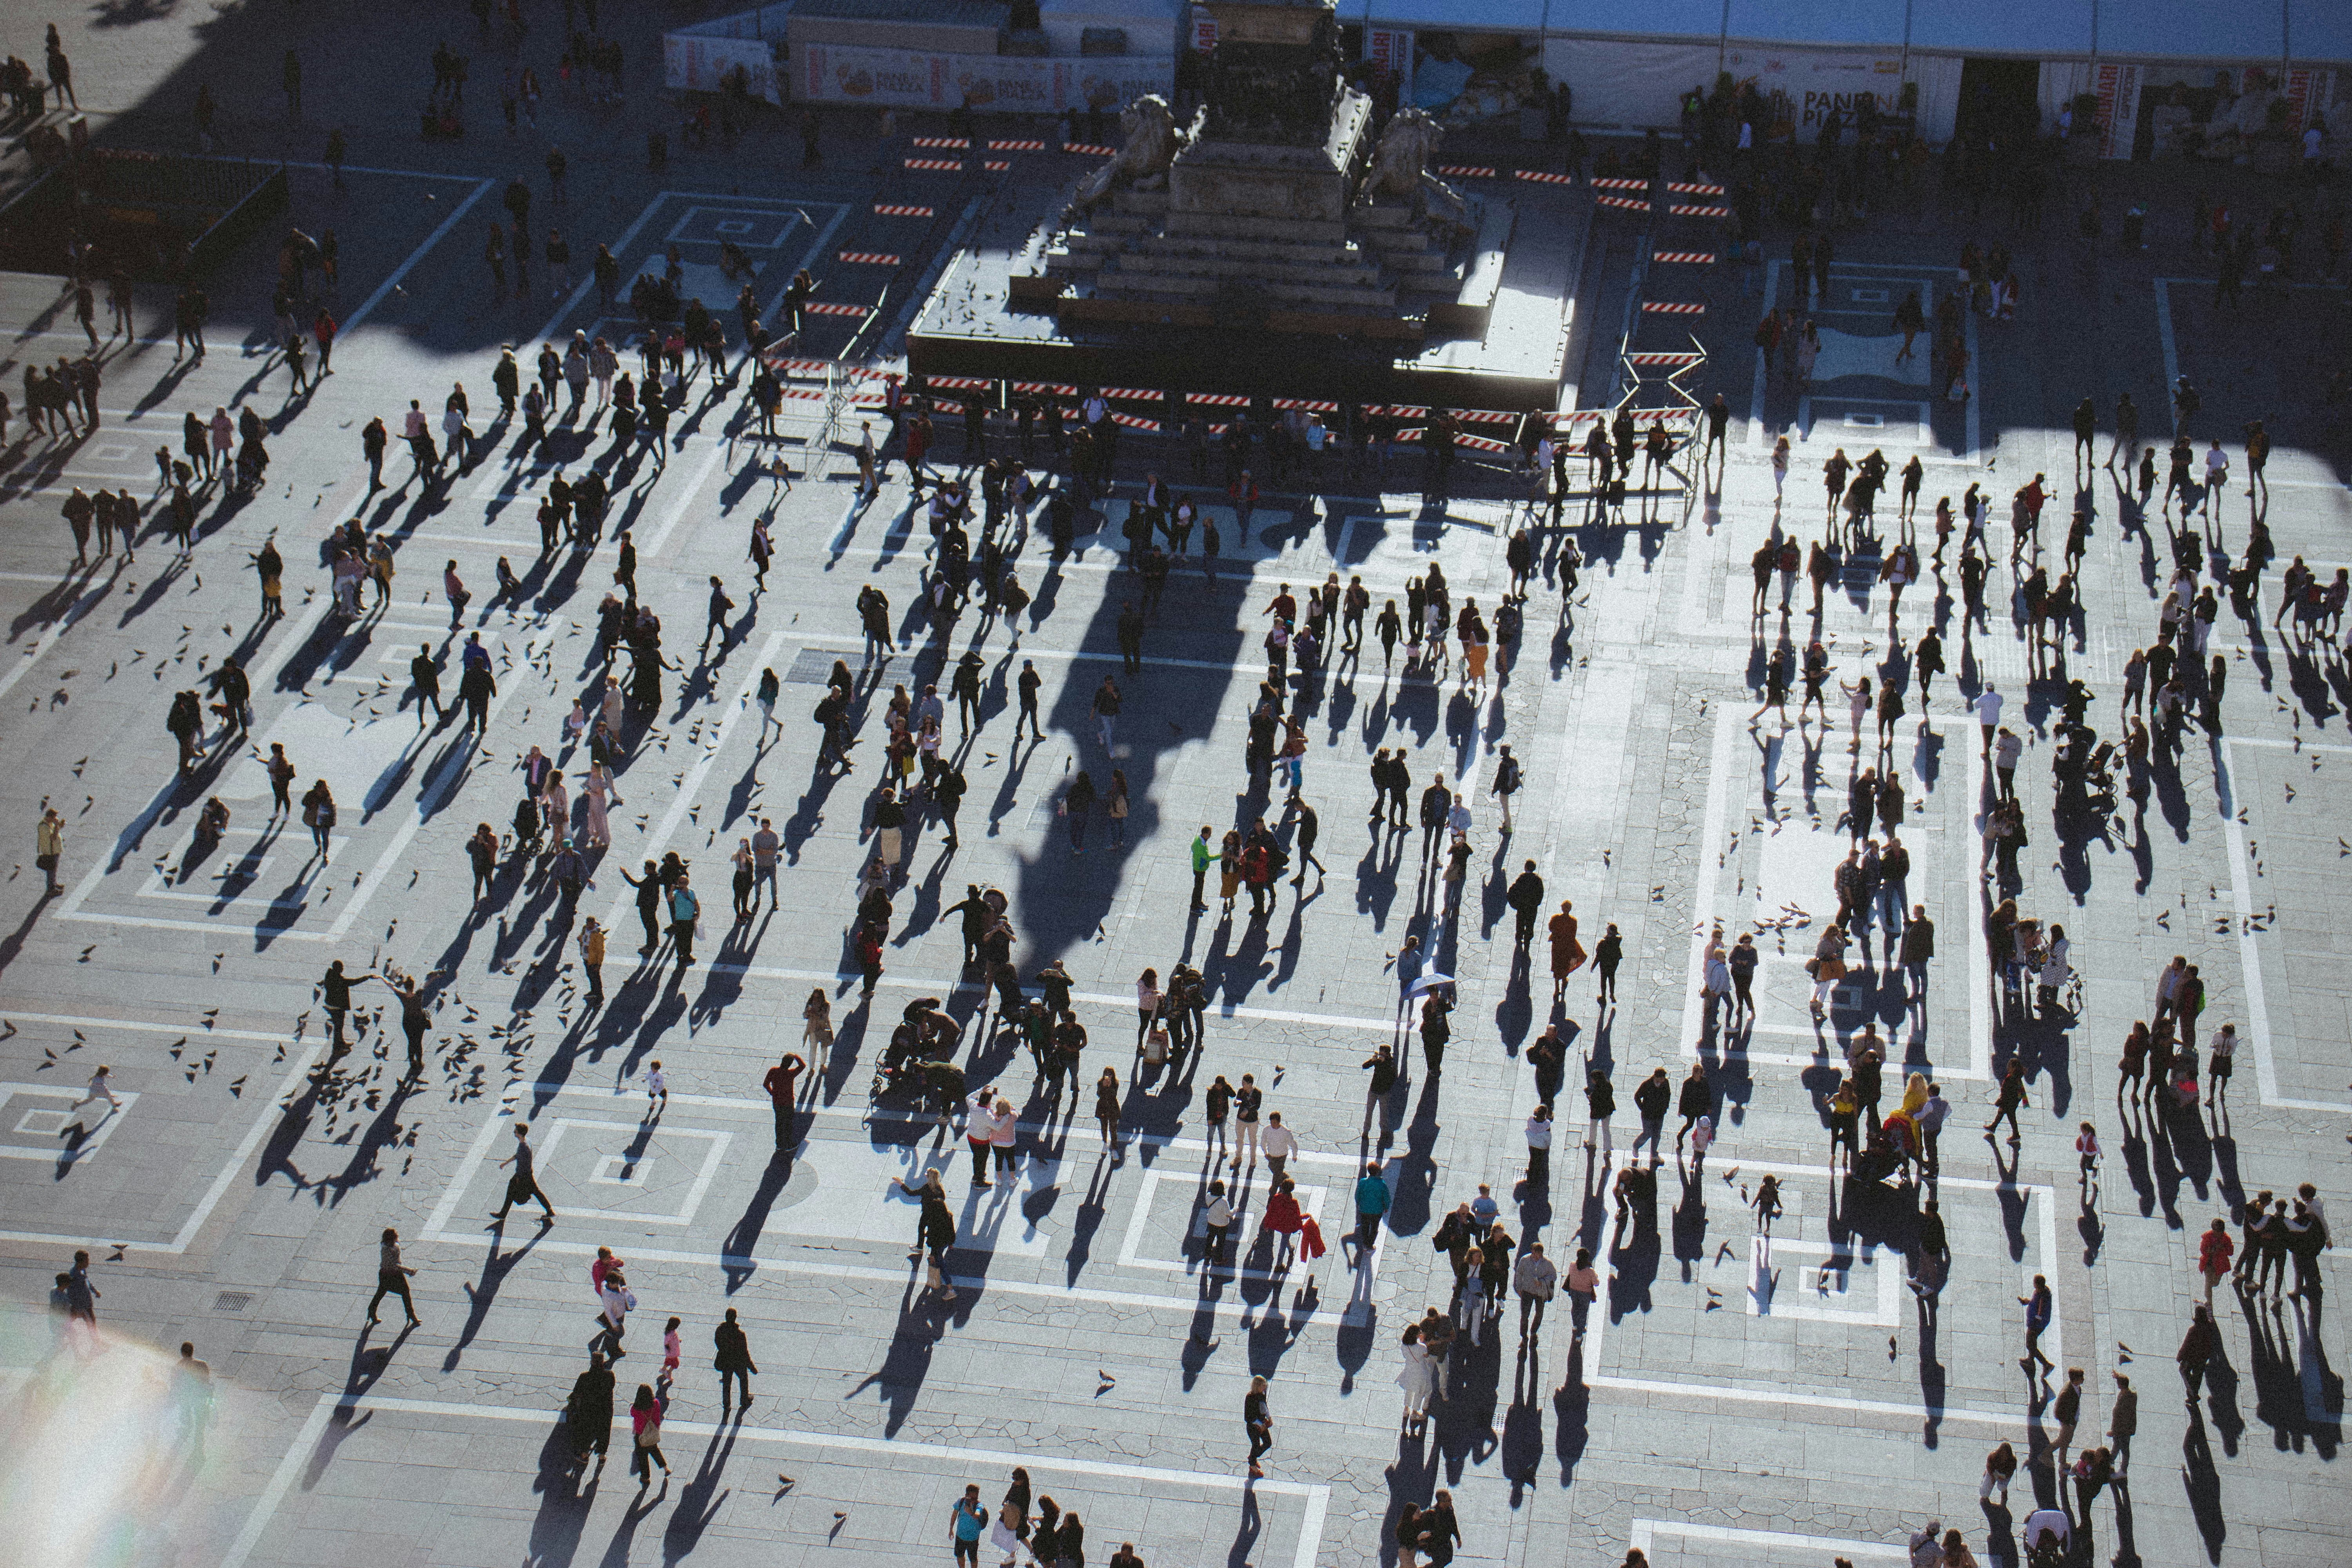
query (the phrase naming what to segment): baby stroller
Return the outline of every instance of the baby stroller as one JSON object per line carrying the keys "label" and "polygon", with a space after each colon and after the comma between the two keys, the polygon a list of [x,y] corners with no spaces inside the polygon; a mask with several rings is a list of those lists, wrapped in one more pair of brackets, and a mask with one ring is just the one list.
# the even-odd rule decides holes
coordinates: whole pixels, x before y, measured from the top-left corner
{"label": "baby stroller", "polygon": [[1881,1183],[1902,1166],[1902,1157],[1884,1126],[1871,1133],[1862,1152],[1850,1161],[1850,1173],[1854,1179],[1865,1183]]}

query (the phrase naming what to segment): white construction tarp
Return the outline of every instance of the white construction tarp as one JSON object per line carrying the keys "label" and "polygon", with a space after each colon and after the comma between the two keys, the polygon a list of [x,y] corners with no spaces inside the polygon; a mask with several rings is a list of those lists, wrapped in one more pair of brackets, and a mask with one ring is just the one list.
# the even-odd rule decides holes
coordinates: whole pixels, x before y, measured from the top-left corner
{"label": "white construction tarp", "polygon": [[665,83],[672,90],[719,91],[726,77],[739,68],[743,70],[751,96],[773,103],[782,103],[773,46],[759,38],[674,33],[664,36]]}
{"label": "white construction tarp", "polygon": [[803,46],[792,73],[796,97],[803,101],[951,110],[968,102],[976,112],[1058,113],[1069,108],[1122,107],[1146,93],[1170,94],[1173,87],[1173,57],[1035,58],[963,55],[809,44]]}
{"label": "white construction tarp", "polygon": [[1575,120],[1584,124],[1673,127],[1678,124],[1680,95],[1695,87],[1711,88],[1722,56],[1717,39],[1686,42],[1568,38],[1547,38],[1543,64],[1548,75],[1570,86]]}

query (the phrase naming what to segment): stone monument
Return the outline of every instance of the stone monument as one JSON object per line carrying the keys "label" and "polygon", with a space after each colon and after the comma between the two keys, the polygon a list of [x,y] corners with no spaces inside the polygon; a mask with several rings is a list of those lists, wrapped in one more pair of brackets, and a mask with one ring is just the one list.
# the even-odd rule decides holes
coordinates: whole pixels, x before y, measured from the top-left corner
{"label": "stone monument", "polygon": [[924,374],[1155,385],[1197,391],[1285,390],[1412,400],[1416,368],[1486,405],[1549,405],[1564,354],[1559,304],[1542,311],[1541,345],[1488,342],[1516,212],[1507,197],[1467,198],[1438,179],[1430,165],[1442,132],[1416,110],[1398,113],[1376,134],[1372,100],[1349,80],[1333,0],[1202,0],[1218,30],[1201,107],[1181,120],[1155,96],[1139,100],[1122,114],[1123,146],[1118,156],[1057,195],[1025,239],[1007,248],[977,243],[951,264],[908,333],[909,366]]}

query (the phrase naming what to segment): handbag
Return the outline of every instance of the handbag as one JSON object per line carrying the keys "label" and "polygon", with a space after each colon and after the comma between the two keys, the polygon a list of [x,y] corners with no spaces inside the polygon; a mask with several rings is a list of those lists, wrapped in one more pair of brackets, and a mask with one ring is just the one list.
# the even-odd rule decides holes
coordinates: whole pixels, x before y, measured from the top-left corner
{"label": "handbag", "polygon": [[1148,1033],[1143,1059],[1148,1065],[1156,1066],[1163,1065],[1167,1061],[1170,1052],[1170,1038],[1168,1030],[1164,1026],[1155,1026]]}

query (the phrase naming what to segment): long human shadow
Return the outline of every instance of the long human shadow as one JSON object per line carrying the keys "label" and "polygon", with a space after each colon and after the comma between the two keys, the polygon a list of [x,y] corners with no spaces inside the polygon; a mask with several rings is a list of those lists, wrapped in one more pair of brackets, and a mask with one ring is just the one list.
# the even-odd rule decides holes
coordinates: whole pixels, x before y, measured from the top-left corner
{"label": "long human shadow", "polygon": [[712,1435],[691,1479],[685,1483],[662,1538],[663,1563],[672,1568],[694,1552],[725,1504],[730,1490],[719,1485],[740,1428],[731,1423]]}
{"label": "long human shadow", "polygon": [[759,1184],[724,1240],[720,1264],[727,1296],[733,1296],[751,1281],[758,1268],[756,1249],[770,1213],[791,1177],[794,1151],[782,1150],[773,1152],[763,1170]]}
{"label": "long human shadow", "polygon": [[535,1234],[512,1252],[502,1252],[504,1221],[495,1223],[487,1238],[488,1248],[478,1281],[467,1282],[465,1287],[469,1305],[467,1318],[443,1362],[443,1372],[454,1371],[461,1363],[465,1351],[479,1332],[506,1279],[547,1233],[548,1226],[542,1223]]}

